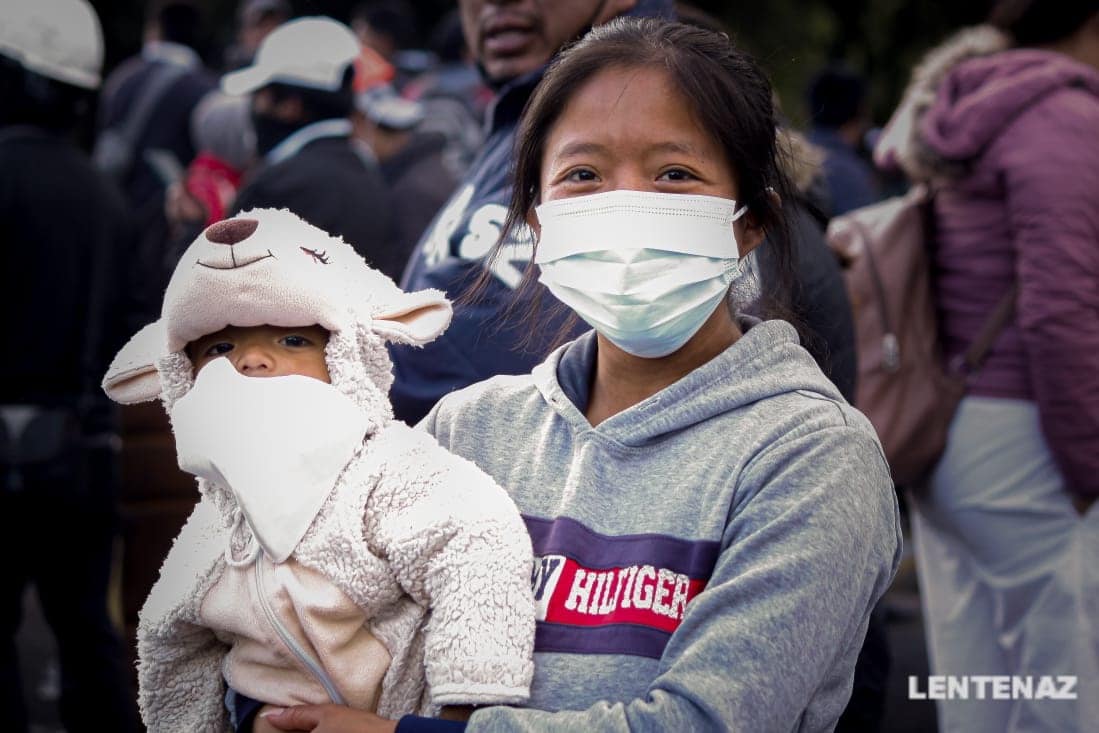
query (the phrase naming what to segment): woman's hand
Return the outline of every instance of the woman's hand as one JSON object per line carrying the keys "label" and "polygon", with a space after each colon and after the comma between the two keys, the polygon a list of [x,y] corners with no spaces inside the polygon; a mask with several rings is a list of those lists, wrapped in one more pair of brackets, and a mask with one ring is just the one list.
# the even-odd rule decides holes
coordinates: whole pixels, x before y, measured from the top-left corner
{"label": "woman's hand", "polygon": [[262,706],[256,715],[254,716],[251,731],[253,733],[281,733],[288,729],[281,729],[276,727],[269,722],[265,716],[266,713],[286,709],[273,705],[267,704]]}
{"label": "woman's hand", "polygon": [[[371,713],[333,704],[305,705],[278,709],[266,706],[257,716],[252,732],[259,733],[266,731],[312,731],[316,733],[396,733],[396,721],[385,719]],[[271,728],[260,728],[260,723],[270,724]]]}

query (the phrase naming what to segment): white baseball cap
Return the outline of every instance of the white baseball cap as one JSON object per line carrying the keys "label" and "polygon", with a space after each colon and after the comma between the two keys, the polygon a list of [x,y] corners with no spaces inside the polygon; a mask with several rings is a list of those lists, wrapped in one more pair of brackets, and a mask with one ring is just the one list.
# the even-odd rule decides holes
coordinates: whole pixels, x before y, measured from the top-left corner
{"label": "white baseball cap", "polygon": [[265,38],[259,47],[253,65],[225,75],[221,80],[222,91],[234,95],[248,94],[270,83],[277,82],[326,91],[339,91],[346,69],[359,57],[361,50],[358,40],[346,25],[326,17],[305,17],[286,22],[278,27]]}
{"label": "white baseball cap", "polygon": [[102,30],[98,17],[87,0],[1,0],[0,5],[0,53],[13,59],[32,72],[69,84],[88,89],[99,88],[104,51]]}

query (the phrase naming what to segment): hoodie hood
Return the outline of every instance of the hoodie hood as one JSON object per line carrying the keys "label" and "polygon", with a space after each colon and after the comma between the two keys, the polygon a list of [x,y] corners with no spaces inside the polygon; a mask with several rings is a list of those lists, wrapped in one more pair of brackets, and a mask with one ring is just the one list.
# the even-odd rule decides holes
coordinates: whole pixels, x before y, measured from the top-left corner
{"label": "hoodie hood", "polygon": [[1010,45],[1010,37],[991,26],[984,25],[963,29],[939,46],[931,50],[915,68],[908,86],[896,110],[884,129],[874,150],[874,163],[884,170],[901,170],[913,181],[925,181],[949,173],[945,161],[923,141],[921,134],[922,121],[938,97],[938,90],[944,79],[952,70],[967,60],[986,56],[1006,50]]}
{"label": "hoodie hood", "polygon": [[[594,431],[623,446],[640,447],[737,409],[786,393],[805,392],[839,402],[844,401],[837,389],[821,372],[809,354],[799,344],[796,330],[785,321],[742,318],[740,324],[744,334],[735,343],[715,358],[651,397],[599,424]],[[532,372],[535,386],[549,405],[577,432],[593,430],[581,408],[587,404],[590,376],[595,365],[596,344],[595,331],[590,331],[571,343],[561,347]]]}
{"label": "hoodie hood", "polygon": [[884,170],[901,170],[913,181],[930,181],[937,178],[952,178],[964,173],[969,162],[976,158],[1022,113],[1050,94],[1068,87],[1083,87],[1099,95],[1099,72],[1062,54],[1034,49],[1011,49],[1010,37],[989,25],[966,28],[927,54],[913,72],[912,78],[898,108],[884,130],[874,151],[874,162]]}
{"label": "hoodie hood", "polygon": [[926,145],[943,159],[950,161],[964,161],[978,156],[1023,111],[1032,107],[1047,95],[1067,87],[1082,87],[1099,96],[1099,72],[1059,53],[1030,49],[1018,49],[966,61],[949,72],[940,84],[936,98],[920,124],[920,133]]}

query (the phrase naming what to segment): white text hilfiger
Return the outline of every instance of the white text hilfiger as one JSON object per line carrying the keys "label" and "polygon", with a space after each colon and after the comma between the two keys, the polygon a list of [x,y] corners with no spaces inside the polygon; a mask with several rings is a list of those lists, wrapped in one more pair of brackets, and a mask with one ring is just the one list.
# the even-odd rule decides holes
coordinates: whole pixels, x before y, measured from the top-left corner
{"label": "white text hilfiger", "polygon": [[658,569],[650,565],[641,565],[603,571],[577,570],[564,604],[566,609],[584,614],[607,615],[620,608],[648,610],[672,619],[681,619],[689,596],[690,580],[688,576],[662,568]]}

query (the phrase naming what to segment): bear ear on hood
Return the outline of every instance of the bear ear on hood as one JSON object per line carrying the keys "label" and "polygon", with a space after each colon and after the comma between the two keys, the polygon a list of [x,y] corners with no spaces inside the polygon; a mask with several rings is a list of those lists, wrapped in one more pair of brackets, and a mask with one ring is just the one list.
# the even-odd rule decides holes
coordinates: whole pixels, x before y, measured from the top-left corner
{"label": "bear ear on hood", "polygon": [[122,404],[133,404],[154,400],[160,396],[161,385],[156,366],[157,360],[167,354],[167,336],[163,323],[159,320],[139,330],[114,358],[102,382],[103,391],[113,400]]}
{"label": "bear ear on hood", "polygon": [[373,315],[373,330],[388,341],[421,346],[432,341],[446,329],[450,322],[452,314],[452,307],[450,302],[440,290],[428,289],[411,293],[400,293],[396,302],[389,303],[381,310]]}

